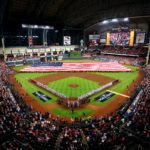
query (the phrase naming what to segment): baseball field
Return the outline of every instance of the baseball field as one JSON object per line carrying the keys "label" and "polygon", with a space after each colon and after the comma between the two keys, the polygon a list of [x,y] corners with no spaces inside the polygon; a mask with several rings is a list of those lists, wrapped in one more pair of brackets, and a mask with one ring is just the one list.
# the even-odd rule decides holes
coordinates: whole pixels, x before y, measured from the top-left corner
{"label": "baseball field", "polygon": [[[13,76],[11,78],[12,83],[14,84],[16,89],[24,98],[27,104],[32,106],[34,111],[40,111],[43,113],[48,111],[54,116],[60,116],[69,120],[70,118],[79,117],[88,117],[106,115],[112,113],[116,110],[128,99],[129,99],[137,85],[140,82],[141,78],[140,72],[138,67],[132,66],[125,66],[133,71],[129,72],[72,72],[47,72],[43,73],[39,72],[32,72],[28,73],[28,72],[23,73],[18,72]],[[64,105],[58,103],[59,97],[44,89],[30,82],[30,79],[32,79],[43,84],[44,85],[56,91],[65,95],[70,101],[84,94],[101,87],[108,83],[118,79],[118,82],[110,87],[96,93],[89,97],[89,102],[83,104],[79,107],[73,108],[69,108]],[[20,66],[12,68],[17,71],[27,67],[28,66]],[[106,94],[110,94],[111,96],[107,98]]]}

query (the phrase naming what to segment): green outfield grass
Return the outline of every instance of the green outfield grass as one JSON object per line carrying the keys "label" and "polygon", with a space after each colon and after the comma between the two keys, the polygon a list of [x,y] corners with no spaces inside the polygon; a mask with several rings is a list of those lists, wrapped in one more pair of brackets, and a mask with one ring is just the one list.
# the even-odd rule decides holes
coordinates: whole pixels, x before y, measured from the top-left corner
{"label": "green outfield grass", "polygon": [[[77,97],[99,87],[100,87],[99,83],[97,82],[96,82],[82,78],[76,77],[70,77],[66,78],[55,81],[49,83],[48,86],[53,89],[67,96],[68,97]],[[71,84],[74,84],[79,85],[75,88],[71,88],[70,86]]]}
{"label": "green outfield grass", "polygon": [[[65,117],[63,116],[68,117],[74,118],[77,117],[83,117],[85,115],[85,117],[90,115],[94,113],[96,111],[92,109],[87,108],[89,109],[85,108],[87,109],[82,109],[74,110],[72,114],[72,111],[67,109],[61,108],[56,108],[52,110],[52,112],[60,116]],[[83,114],[84,112],[84,115]]]}
{"label": "green outfield grass", "polygon": [[26,65],[22,66],[17,66],[13,67],[13,70],[17,71],[21,71],[20,70],[25,68],[29,66],[30,65]]}

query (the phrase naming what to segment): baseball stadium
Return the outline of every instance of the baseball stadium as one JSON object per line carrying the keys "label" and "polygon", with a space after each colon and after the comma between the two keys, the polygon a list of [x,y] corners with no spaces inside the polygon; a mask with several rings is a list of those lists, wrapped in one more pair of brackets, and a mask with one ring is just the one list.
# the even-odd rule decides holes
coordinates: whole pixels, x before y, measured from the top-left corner
{"label": "baseball stadium", "polygon": [[13,150],[22,150],[27,149],[36,150],[97,150],[101,149],[112,150],[146,150],[150,149],[150,62],[149,56],[150,52],[150,2],[143,0],[106,1],[98,0],[89,1],[89,0],[66,1],[62,0],[55,1],[51,0],[40,1],[30,0],[0,0],[0,36],[1,40],[0,47],[0,141],[0,149]]}

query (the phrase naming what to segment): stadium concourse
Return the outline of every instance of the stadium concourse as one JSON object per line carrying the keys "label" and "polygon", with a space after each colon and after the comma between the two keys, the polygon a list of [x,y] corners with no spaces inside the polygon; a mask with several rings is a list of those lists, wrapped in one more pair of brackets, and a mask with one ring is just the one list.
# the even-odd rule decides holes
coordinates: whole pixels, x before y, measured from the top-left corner
{"label": "stadium concourse", "polygon": [[41,114],[40,112],[34,112],[30,106],[27,106],[23,100],[23,97],[19,96],[17,91],[15,91],[13,85],[10,84],[9,79],[9,75],[12,75],[14,72],[9,69],[2,61],[0,64],[0,92],[3,93],[0,98],[0,115],[1,113],[0,122],[0,133],[1,149],[67,149],[101,149],[99,148],[108,149],[126,149],[130,148],[137,149],[149,149],[150,147],[149,140],[150,142],[150,118],[149,120],[150,112],[150,66],[145,67],[142,69],[145,77],[142,82],[138,86],[135,92],[137,96],[129,100],[128,102],[121,106],[119,110],[109,116],[102,116],[93,118],[81,119],[76,119],[70,124],[58,117],[53,119],[50,113]]}

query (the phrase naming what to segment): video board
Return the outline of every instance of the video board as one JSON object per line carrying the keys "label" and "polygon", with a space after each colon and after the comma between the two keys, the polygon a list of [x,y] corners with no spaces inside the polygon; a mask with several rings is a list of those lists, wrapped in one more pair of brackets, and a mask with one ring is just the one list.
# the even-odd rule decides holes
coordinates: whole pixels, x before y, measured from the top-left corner
{"label": "video board", "polygon": [[130,37],[130,32],[117,32],[115,33],[111,33],[110,36],[110,45],[117,45],[124,46],[129,45]]}

